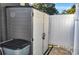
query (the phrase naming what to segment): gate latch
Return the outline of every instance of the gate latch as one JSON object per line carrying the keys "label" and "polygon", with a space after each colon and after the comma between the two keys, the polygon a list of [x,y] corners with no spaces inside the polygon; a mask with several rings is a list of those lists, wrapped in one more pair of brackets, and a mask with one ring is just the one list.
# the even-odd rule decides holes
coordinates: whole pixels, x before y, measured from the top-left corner
{"label": "gate latch", "polygon": [[45,33],[42,34],[42,38],[44,41],[45,37]]}

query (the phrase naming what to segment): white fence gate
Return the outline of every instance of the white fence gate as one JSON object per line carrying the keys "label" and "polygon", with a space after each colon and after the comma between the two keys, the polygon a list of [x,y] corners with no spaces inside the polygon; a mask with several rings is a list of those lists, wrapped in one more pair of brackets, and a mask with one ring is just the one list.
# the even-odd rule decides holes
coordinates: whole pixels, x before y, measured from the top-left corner
{"label": "white fence gate", "polygon": [[59,45],[60,46],[64,46],[66,48],[72,49],[74,45],[74,15],[50,15],[49,18],[49,44]]}

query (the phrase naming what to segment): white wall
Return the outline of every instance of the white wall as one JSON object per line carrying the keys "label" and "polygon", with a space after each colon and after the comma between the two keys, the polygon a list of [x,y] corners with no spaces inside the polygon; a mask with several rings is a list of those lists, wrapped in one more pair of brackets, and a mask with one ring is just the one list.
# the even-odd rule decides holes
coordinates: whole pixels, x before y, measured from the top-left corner
{"label": "white wall", "polygon": [[75,25],[74,38],[74,49],[73,54],[75,55],[79,55],[79,4],[76,4],[76,8],[75,19]]}
{"label": "white wall", "polygon": [[[46,14],[35,9],[33,9],[34,16],[33,17],[33,40],[34,38],[33,45],[33,54],[36,55],[42,55],[44,52],[45,54],[45,52],[48,48],[48,26],[49,22],[48,24],[49,20],[49,16]],[[43,40],[42,38],[44,32],[45,34],[45,39]]]}
{"label": "white wall", "polygon": [[74,15],[52,15],[50,16],[49,17],[49,44],[53,44],[63,46],[67,48],[73,48],[74,42]]}
{"label": "white wall", "polygon": [[33,43],[33,54],[36,55],[42,55],[43,50],[42,47],[42,39],[43,27],[43,13],[38,11],[39,10],[33,9],[34,16],[33,17],[33,40],[34,38]]}

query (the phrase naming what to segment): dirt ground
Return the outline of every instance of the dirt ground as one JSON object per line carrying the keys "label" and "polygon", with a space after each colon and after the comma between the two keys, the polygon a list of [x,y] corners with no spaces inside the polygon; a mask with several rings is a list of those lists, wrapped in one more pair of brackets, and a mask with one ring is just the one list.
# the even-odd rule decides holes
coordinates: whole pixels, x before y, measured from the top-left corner
{"label": "dirt ground", "polygon": [[59,47],[56,47],[52,48],[52,49],[49,54],[50,55],[71,55],[72,53],[66,49],[64,48]]}

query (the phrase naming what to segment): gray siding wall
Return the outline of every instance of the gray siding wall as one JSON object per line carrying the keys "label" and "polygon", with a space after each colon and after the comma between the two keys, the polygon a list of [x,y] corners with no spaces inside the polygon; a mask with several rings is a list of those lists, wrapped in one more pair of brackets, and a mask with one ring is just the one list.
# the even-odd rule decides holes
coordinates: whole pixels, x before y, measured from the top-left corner
{"label": "gray siding wall", "polygon": [[0,43],[2,40],[2,34],[1,36],[2,32],[1,29],[2,31],[2,24],[1,26],[2,22],[1,17],[2,19],[1,14],[1,4],[0,6]]}
{"label": "gray siding wall", "polygon": [[[5,6],[16,6],[20,4],[16,3],[12,3],[14,4],[10,3],[1,3],[0,6],[0,23],[1,21],[0,25],[0,29],[1,33],[0,37],[0,41],[5,41],[6,39],[6,35],[5,24],[6,26],[5,21]],[[1,32],[1,30],[2,30],[2,31]]]}

